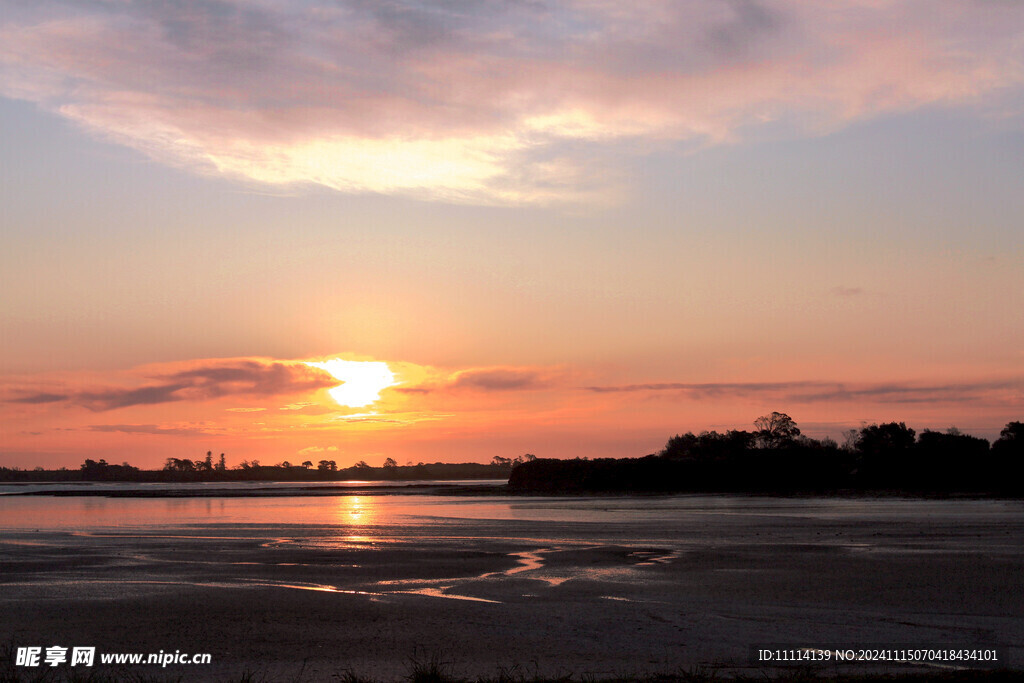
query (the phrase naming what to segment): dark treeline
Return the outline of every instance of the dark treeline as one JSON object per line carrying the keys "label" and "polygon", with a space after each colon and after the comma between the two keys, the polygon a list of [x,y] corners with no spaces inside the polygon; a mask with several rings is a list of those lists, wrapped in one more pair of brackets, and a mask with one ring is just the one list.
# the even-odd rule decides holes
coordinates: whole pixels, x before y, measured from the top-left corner
{"label": "dark treeline", "polygon": [[373,467],[362,461],[351,467],[339,468],[334,460],[319,460],[316,464],[308,460],[296,465],[286,461],[273,465],[263,465],[258,461],[244,461],[232,468],[228,468],[223,453],[215,460],[211,451],[202,460],[168,458],[161,470],[143,470],[126,463],[120,465],[88,459],[77,469],[46,470],[39,468],[28,470],[0,467],[0,481],[17,482],[224,482],[251,481],[339,481],[376,480],[391,481],[481,479],[507,479],[513,466],[534,458],[530,455],[512,459],[496,456],[490,464],[470,463],[424,463],[400,465],[391,458],[386,459],[382,467]]}
{"label": "dark treeline", "polygon": [[1018,496],[1024,494],[1024,422],[1009,422],[991,447],[987,440],[964,434],[953,427],[944,432],[925,430],[919,434],[902,422],[877,424],[846,432],[843,445],[829,439],[817,440],[804,436],[790,416],[774,412],[755,421],[755,431],[685,433],[670,438],[661,452],[638,459],[554,460],[542,459],[516,466],[510,476],[509,487],[522,491],[555,492],[736,492],[769,493],[897,492],[912,494],[993,494]]}

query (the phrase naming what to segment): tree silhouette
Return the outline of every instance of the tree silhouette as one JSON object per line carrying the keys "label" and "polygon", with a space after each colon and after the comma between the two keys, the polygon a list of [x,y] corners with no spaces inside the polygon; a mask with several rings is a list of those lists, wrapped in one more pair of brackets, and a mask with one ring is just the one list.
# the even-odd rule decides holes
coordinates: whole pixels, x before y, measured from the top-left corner
{"label": "tree silhouette", "polygon": [[661,457],[672,460],[716,460],[739,457],[755,446],[755,434],[741,430],[730,430],[724,434],[713,430],[700,432],[699,436],[689,432],[671,437],[666,443],[665,447],[657,454]]}
{"label": "tree silhouette", "polygon": [[794,420],[786,414],[773,411],[770,415],[757,418],[754,422],[756,430],[754,434],[755,444],[760,448],[775,449],[791,444],[801,433]]}
{"label": "tree silhouette", "polygon": [[1013,421],[1008,423],[1000,432],[1000,437],[993,443],[993,449],[997,451],[1013,451],[1019,453],[1024,453],[1024,423],[1017,421]]}
{"label": "tree silhouette", "polygon": [[852,428],[843,431],[843,440],[842,449],[847,452],[856,452],[860,435],[860,431]]}
{"label": "tree silhouette", "polygon": [[898,487],[905,486],[912,476],[914,467],[913,452],[915,441],[915,431],[902,422],[891,422],[878,425],[871,425],[861,428],[857,443],[857,451],[859,464],[858,474],[863,483],[868,486]]}
{"label": "tree silhouette", "polygon": [[660,456],[671,459],[681,459],[689,457],[693,457],[697,454],[699,441],[698,437],[692,432],[674,435],[668,439],[664,448],[660,453]]}
{"label": "tree silhouette", "polygon": [[1018,421],[1008,422],[1000,433],[1000,437],[992,444],[992,450],[994,474],[998,479],[1003,490],[1017,493],[1024,491],[1024,423]]}
{"label": "tree silhouette", "polygon": [[874,454],[886,452],[898,452],[907,451],[914,447],[915,439],[915,430],[908,428],[904,422],[891,422],[878,425],[870,425],[861,429],[857,445],[858,450],[863,454]]}
{"label": "tree silhouette", "polygon": [[[120,465],[116,465],[108,464],[105,459],[100,459],[98,462],[87,458],[80,467],[82,478],[86,480],[134,480],[139,472],[139,469],[125,462]],[[36,467],[33,471],[38,472],[46,471],[40,467]]]}
{"label": "tree silhouette", "polygon": [[164,470],[167,471],[183,473],[194,472],[198,470],[196,463],[189,459],[181,459],[170,457],[165,461]]}
{"label": "tree silhouette", "polygon": [[913,465],[912,482],[917,488],[934,490],[943,489],[974,488],[987,476],[986,465],[989,458],[989,444],[987,440],[961,433],[957,428],[951,427],[945,433],[925,429],[918,437]]}

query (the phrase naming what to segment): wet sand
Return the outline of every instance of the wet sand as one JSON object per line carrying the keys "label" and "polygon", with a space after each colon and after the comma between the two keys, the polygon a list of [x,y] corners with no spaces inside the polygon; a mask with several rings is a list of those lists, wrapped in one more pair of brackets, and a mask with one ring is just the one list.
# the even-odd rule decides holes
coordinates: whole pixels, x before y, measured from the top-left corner
{"label": "wet sand", "polygon": [[[175,528],[122,531],[8,531],[0,534],[0,638],[12,645],[94,645],[102,652],[210,652],[212,666],[169,666],[164,672],[190,680],[223,680],[249,670],[276,679],[320,680],[345,671],[392,680],[408,673],[410,660],[440,653],[460,676],[495,676],[502,671],[599,677],[707,666],[747,668],[752,644],[937,644],[997,647],[1005,665],[1024,668],[1024,519],[1015,508],[1000,516],[908,516],[897,520],[719,511],[698,524],[686,517],[652,531],[644,519],[605,524],[540,520],[466,520],[441,526],[340,528],[326,525],[206,524]],[[159,667],[137,666],[135,673],[159,673]]]}

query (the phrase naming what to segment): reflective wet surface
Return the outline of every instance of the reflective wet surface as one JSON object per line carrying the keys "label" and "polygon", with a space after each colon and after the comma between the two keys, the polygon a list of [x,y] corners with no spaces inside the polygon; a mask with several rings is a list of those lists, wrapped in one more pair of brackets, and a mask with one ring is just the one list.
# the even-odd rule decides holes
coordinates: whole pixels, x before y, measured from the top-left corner
{"label": "reflective wet surface", "polygon": [[[382,674],[399,673],[406,653],[425,646],[448,650],[478,669],[497,665],[495,642],[510,660],[543,662],[545,671],[639,661],[651,671],[708,662],[741,664],[751,643],[815,639],[819,642],[934,642],[999,644],[1010,662],[1024,660],[1024,506],[1020,501],[790,498],[688,496],[589,498],[535,498],[409,495],[348,495],[331,497],[201,498],[3,497],[0,506],[0,624],[19,637],[32,638],[53,631],[161,643],[172,634],[190,644],[196,619],[223,634],[221,660],[281,666],[313,657],[325,668],[341,658]],[[364,642],[367,629],[391,635],[389,647]],[[97,622],[97,613],[118,615],[115,623]],[[266,620],[266,629],[252,628],[253,614]]]}

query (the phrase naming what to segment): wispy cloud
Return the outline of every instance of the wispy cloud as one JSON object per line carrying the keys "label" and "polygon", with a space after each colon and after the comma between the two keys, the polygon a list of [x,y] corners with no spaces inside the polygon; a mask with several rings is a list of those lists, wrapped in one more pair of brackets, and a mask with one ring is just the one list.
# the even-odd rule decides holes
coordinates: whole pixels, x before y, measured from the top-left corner
{"label": "wispy cloud", "polygon": [[285,411],[302,411],[308,408],[313,407],[318,407],[318,404],[313,403],[309,402],[297,402],[280,407],[279,406],[278,410]]}
{"label": "wispy cloud", "polygon": [[335,446],[329,446],[325,447],[321,446],[310,446],[298,450],[297,453],[301,455],[309,455],[327,452],[337,452],[338,448]]}
{"label": "wispy cloud", "polygon": [[460,369],[428,368],[424,377],[419,378],[417,383],[397,386],[389,390],[410,397],[430,395],[470,395],[476,392],[501,393],[528,390],[548,389],[564,383],[564,369],[555,367],[519,366],[495,366],[491,367],[472,367]]}
{"label": "wispy cloud", "polygon": [[184,394],[178,393],[192,385],[180,382],[176,383],[148,386],[135,389],[107,388],[96,391],[87,391],[70,396],[67,400],[95,411],[103,411],[139,405],[152,405],[179,401],[184,399]]}
{"label": "wispy cloud", "polygon": [[468,370],[457,373],[450,383],[450,387],[458,389],[467,389],[487,391],[505,391],[542,388],[550,383],[540,371],[529,369],[505,368],[485,368]]}
{"label": "wispy cloud", "polygon": [[7,5],[0,23],[0,94],[33,101],[101,134],[169,163],[264,183],[313,183],[341,190],[408,193],[459,201],[498,203],[544,202],[602,195],[609,180],[581,159],[579,142],[589,150],[627,141],[638,149],[652,139],[711,143],[738,139],[745,127],[768,121],[782,121],[820,132],[860,118],[932,104],[961,104],[1022,82],[1020,27],[1024,9],[1019,3],[951,1],[937,11],[930,0],[836,0],[820,3],[743,0],[668,3],[657,0],[621,4],[590,0],[539,0],[528,2],[394,0],[282,3],[218,0],[67,3],[55,0]]}
{"label": "wispy cloud", "polygon": [[103,425],[92,425],[87,428],[91,431],[98,432],[112,432],[134,434],[168,435],[177,436],[191,436],[211,433],[207,430],[196,427],[167,427],[150,424],[105,424]]}
{"label": "wispy cloud", "polygon": [[206,361],[188,369],[164,374],[147,375],[140,379],[150,382],[140,387],[109,386],[63,393],[19,391],[6,400],[13,403],[32,404],[63,403],[79,406],[99,412],[134,406],[152,405],[184,401],[210,400],[226,396],[245,396],[266,397],[308,392],[336,386],[339,382],[327,373],[299,362],[244,360]]}
{"label": "wispy cloud", "polygon": [[69,396],[66,394],[58,394],[46,392],[40,392],[36,393],[28,393],[24,395],[16,395],[6,400],[11,403],[32,404],[37,404],[56,403],[68,400]]}
{"label": "wispy cloud", "polygon": [[848,401],[864,400],[885,403],[971,403],[985,400],[994,401],[1019,401],[1024,395],[1024,380],[1000,381],[972,383],[958,383],[939,385],[919,385],[883,384],[863,386],[836,385],[832,388],[825,387],[811,388],[804,393],[797,389],[792,395],[792,399],[799,402]]}
{"label": "wispy cloud", "polygon": [[595,386],[583,387],[587,391],[599,393],[645,392],[652,393],[669,392],[692,399],[745,398],[764,398],[804,403],[851,401],[863,401],[883,403],[966,403],[987,400],[1002,402],[1024,399],[1024,379],[972,383],[926,384],[897,383],[853,384],[833,382],[724,383],[659,383]]}

